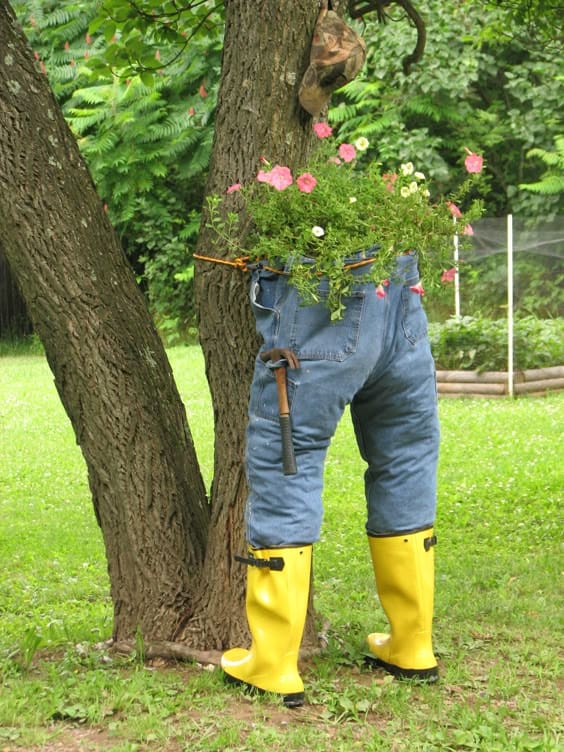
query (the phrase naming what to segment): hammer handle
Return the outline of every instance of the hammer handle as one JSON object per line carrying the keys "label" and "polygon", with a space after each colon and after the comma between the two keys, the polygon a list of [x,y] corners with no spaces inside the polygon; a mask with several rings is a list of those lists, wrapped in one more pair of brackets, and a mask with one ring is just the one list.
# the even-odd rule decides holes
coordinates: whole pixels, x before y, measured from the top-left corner
{"label": "hammer handle", "polygon": [[285,475],[292,475],[297,473],[296,463],[293,445],[289,406],[287,392],[286,371],[286,367],[280,367],[275,369],[275,376],[277,385],[277,389],[279,412],[279,422],[281,431],[282,445],[282,449],[283,471]]}

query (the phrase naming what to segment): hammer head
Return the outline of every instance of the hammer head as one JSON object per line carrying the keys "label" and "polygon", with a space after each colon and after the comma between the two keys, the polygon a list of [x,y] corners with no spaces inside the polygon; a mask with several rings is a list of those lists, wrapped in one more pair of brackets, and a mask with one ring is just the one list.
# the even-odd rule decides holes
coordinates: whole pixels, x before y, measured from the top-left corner
{"label": "hammer head", "polygon": [[300,367],[298,358],[292,350],[285,348],[274,348],[260,354],[260,358],[263,362],[285,360],[287,361],[288,365],[292,370]]}

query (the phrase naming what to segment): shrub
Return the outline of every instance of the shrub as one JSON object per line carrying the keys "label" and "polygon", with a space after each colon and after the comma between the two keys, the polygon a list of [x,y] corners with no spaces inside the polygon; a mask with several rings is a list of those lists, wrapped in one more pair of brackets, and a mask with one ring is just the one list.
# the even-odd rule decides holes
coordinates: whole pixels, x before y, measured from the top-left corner
{"label": "shrub", "polygon": [[[441,369],[483,370],[507,370],[507,349],[508,325],[506,320],[494,320],[476,317],[465,316],[448,320],[443,324],[429,324],[431,346],[437,367]],[[527,317],[514,321],[514,364],[516,369],[537,368],[558,365],[564,363],[564,319],[538,319],[534,317]]]}

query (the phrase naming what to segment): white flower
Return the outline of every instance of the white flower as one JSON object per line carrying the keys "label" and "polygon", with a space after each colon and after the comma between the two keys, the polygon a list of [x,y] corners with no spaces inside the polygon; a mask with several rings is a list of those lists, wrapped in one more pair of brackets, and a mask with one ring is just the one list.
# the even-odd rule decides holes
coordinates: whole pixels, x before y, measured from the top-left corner
{"label": "white flower", "polygon": [[368,139],[363,136],[362,136],[357,139],[354,143],[355,148],[359,151],[364,151],[369,147],[369,143]]}
{"label": "white flower", "polygon": [[324,236],[325,232],[322,226],[314,226],[311,231],[314,236],[319,238]]}
{"label": "white flower", "polygon": [[412,181],[409,185],[409,191],[410,193],[414,193],[418,191],[418,185],[416,181]]}
{"label": "white flower", "polygon": [[349,197],[349,203],[352,203],[350,204],[357,202],[357,198],[353,196]]}
{"label": "white flower", "polygon": [[410,191],[408,187],[406,186],[402,186],[404,187],[401,187],[400,193],[402,197],[407,197],[410,195]]}
{"label": "white flower", "polygon": [[424,197],[429,198],[430,196],[430,191],[428,189],[424,189],[422,192],[424,196]]}
{"label": "white flower", "polygon": [[417,171],[414,173],[414,177],[419,180],[425,180],[425,174],[419,171]]}
{"label": "white flower", "polygon": [[400,168],[403,175],[405,176],[413,174],[414,168],[414,166],[412,162],[406,162],[408,163],[401,164]]}

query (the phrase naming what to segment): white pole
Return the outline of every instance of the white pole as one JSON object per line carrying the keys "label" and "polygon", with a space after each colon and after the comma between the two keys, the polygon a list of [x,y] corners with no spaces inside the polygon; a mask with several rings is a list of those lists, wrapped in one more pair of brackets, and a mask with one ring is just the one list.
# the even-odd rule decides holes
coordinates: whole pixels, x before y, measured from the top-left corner
{"label": "white pole", "polygon": [[507,368],[508,372],[508,395],[514,396],[514,377],[513,373],[514,367],[513,336],[513,244],[513,218],[511,213],[507,217],[507,312],[508,334],[508,356],[507,360],[508,364]]}
{"label": "white pole", "polygon": [[[459,319],[461,314],[460,307],[460,291],[459,268],[459,242],[458,233],[455,232],[454,237],[454,265],[455,269],[454,282],[455,308],[455,317]],[[454,221],[456,222],[456,217]]]}

